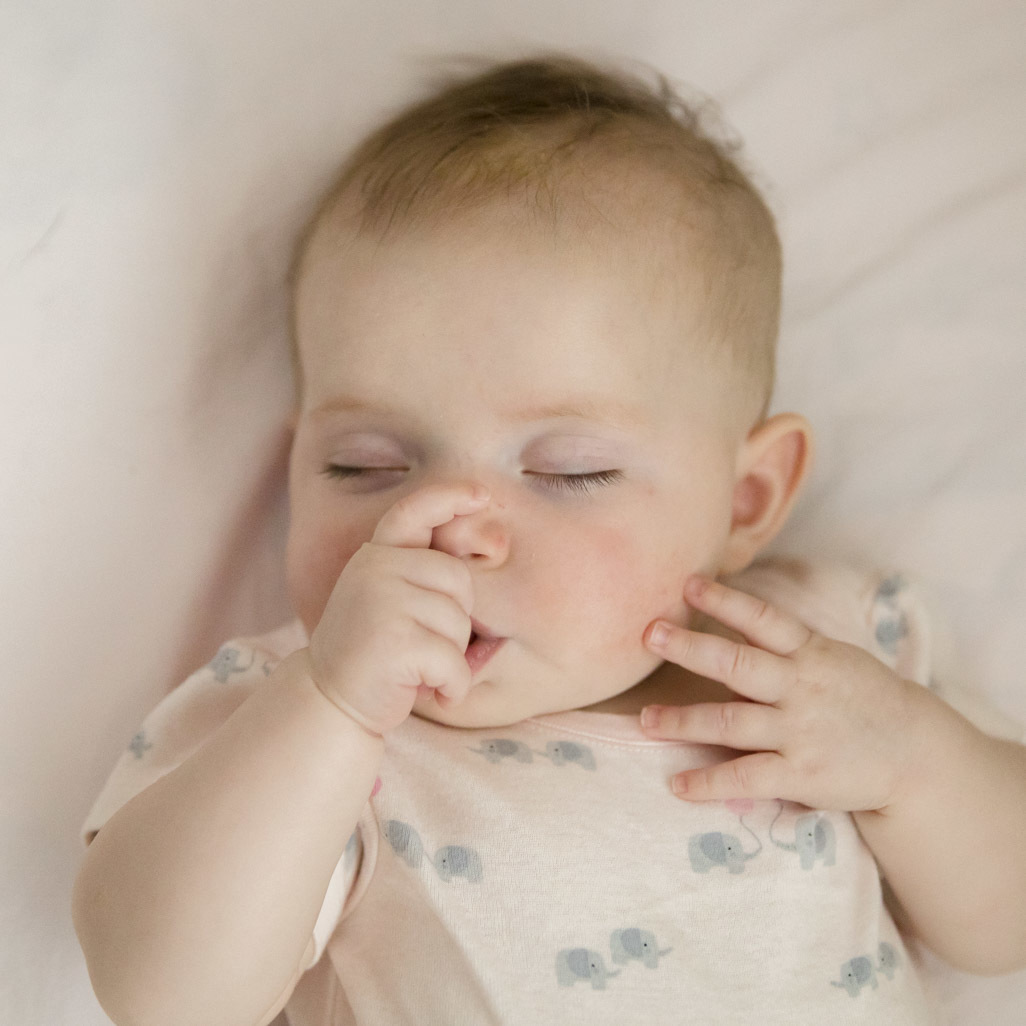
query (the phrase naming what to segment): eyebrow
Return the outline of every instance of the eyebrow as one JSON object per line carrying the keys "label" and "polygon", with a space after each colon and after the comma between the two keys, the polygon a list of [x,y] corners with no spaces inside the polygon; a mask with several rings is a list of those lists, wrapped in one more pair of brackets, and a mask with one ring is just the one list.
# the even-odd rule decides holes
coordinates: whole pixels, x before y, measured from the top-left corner
{"label": "eyebrow", "polygon": [[[637,427],[643,425],[645,417],[640,409],[615,399],[583,395],[553,402],[543,402],[516,409],[507,408],[502,412],[508,421],[522,423],[565,418],[574,418],[608,423],[624,427]],[[386,403],[373,403],[352,396],[340,395],[321,404],[312,411],[314,416],[353,412],[360,413],[375,413],[401,417],[402,411]]]}

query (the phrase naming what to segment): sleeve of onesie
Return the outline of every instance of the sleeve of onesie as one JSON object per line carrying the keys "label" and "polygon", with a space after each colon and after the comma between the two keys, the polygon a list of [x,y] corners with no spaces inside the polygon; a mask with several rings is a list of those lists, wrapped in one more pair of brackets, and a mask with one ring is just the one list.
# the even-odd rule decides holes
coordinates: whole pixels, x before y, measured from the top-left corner
{"label": "sleeve of onesie", "polygon": [[[236,639],[223,644],[212,661],[194,673],[165,697],[147,716],[119,758],[79,831],[85,847],[89,845],[109,818],[129,800],[168,773],[196,752],[249,696],[267,680],[281,655],[260,644],[260,639]],[[362,837],[366,812],[350,839],[330,880],[301,968],[303,972],[316,964],[341,917],[363,863]]]}
{"label": "sleeve of onesie", "polygon": [[889,571],[875,576],[871,586],[868,619],[871,640],[870,651],[904,678],[913,680],[931,690],[982,731],[992,736],[1022,742],[1026,741],[1025,727],[999,710],[978,690],[949,679],[937,663],[932,637],[933,626],[941,624],[937,613],[930,609],[921,590],[899,572]]}

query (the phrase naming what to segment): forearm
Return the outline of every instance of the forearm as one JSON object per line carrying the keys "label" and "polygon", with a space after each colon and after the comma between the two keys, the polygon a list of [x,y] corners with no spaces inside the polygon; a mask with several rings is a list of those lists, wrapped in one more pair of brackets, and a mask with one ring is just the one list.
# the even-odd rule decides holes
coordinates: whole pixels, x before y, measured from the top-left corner
{"label": "forearm", "polygon": [[1026,967],[1026,747],[986,736],[926,689],[916,697],[927,720],[922,753],[914,778],[895,805],[879,812],[855,812],[853,817],[919,938],[942,958],[965,972],[993,975]]}
{"label": "forearm", "polygon": [[334,707],[307,678],[305,650],[290,656],[191,758],[124,805],[101,830],[86,853],[74,890],[73,918],[98,998],[119,1026],[209,1026],[213,1023],[253,1026],[297,973],[329,880],[372,789],[384,746]]}

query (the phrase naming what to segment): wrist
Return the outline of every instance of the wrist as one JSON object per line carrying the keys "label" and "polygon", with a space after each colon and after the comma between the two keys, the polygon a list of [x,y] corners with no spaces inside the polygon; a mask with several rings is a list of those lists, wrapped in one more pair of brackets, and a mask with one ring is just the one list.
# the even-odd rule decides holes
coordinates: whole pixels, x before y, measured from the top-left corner
{"label": "wrist", "polygon": [[908,742],[903,760],[899,763],[890,800],[884,807],[874,811],[883,815],[891,815],[917,805],[928,797],[958,783],[950,779],[953,768],[979,744],[983,736],[974,725],[926,687],[908,679],[902,681],[906,689],[908,702],[905,733]]}
{"label": "wrist", "polygon": [[321,687],[315,676],[308,648],[295,651],[280,664],[280,670],[288,675],[291,680],[308,692],[314,695],[318,703],[330,705],[334,711],[334,715],[342,717],[347,726],[354,728],[361,734],[377,742],[384,743],[384,737],[370,721],[343,699]]}

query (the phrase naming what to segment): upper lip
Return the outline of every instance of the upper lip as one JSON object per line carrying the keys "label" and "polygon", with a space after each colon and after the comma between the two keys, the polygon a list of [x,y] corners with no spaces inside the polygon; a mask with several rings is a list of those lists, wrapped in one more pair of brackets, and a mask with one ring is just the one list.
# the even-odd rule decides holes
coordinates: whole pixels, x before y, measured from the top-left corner
{"label": "upper lip", "polygon": [[473,634],[480,638],[491,639],[497,639],[499,636],[484,624],[472,617],[471,620]]}

